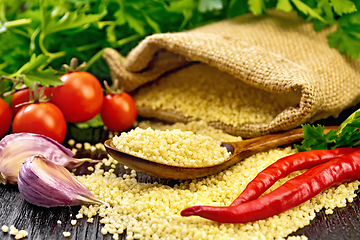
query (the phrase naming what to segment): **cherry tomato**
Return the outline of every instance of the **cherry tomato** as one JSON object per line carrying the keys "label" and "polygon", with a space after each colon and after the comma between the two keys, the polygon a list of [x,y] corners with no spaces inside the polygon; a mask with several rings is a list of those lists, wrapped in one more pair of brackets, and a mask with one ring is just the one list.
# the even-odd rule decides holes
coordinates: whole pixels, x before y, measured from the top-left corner
{"label": "cherry tomato", "polygon": [[8,131],[10,128],[12,120],[12,115],[10,107],[5,101],[4,99],[0,98],[0,138],[4,136]]}
{"label": "cherry tomato", "polygon": [[13,120],[13,125],[12,129],[14,133],[25,132],[40,134],[51,138],[60,143],[62,143],[66,135],[67,129],[66,121],[64,116],[58,107],[53,104],[49,102],[43,102],[41,103],[35,103],[23,106],[20,111],[16,114]]}
{"label": "cherry tomato", "polygon": [[[11,110],[13,114],[13,116],[15,116],[22,106],[15,107],[19,104],[29,102],[30,98],[30,89],[25,89],[16,92],[13,94],[12,95],[11,106]],[[43,95],[39,97],[43,97],[46,96],[47,98],[51,96],[52,92],[52,88],[50,87],[45,87]],[[38,88],[41,90],[43,87]]]}
{"label": "cherry tomato", "polygon": [[77,123],[86,121],[91,119],[97,115],[100,111],[102,106],[103,98],[103,92],[102,87],[100,83],[96,77],[91,74],[87,72],[73,72],[65,74],[60,78],[64,84],[60,86],[56,86],[52,91],[53,95],[50,101],[56,105],[64,114],[65,118],[68,122]]}
{"label": "cherry tomato", "polygon": [[137,118],[137,110],[135,102],[131,95],[125,92],[119,94],[107,94],[104,98],[104,100],[101,112],[101,117],[105,125],[109,130],[121,132],[129,129]]}

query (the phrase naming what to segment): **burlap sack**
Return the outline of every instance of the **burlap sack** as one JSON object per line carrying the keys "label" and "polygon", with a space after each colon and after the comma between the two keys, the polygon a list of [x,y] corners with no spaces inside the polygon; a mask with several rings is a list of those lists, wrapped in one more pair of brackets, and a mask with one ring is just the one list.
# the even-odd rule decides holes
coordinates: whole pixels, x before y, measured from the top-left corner
{"label": "burlap sack", "polygon": [[[210,125],[222,129],[231,134],[249,138],[290,129],[299,126],[304,123],[336,115],[346,108],[358,103],[360,99],[360,61],[355,60],[341,54],[335,49],[329,47],[326,36],[332,28],[316,33],[311,23],[307,23],[294,13],[287,13],[272,11],[263,16],[243,15],[233,19],[217,22],[185,32],[175,33],[156,34],[148,37],[132,50],[126,58],[122,57],[114,49],[105,49],[104,57],[110,66],[112,77],[118,79],[125,91],[140,94],[136,90],[155,80],[160,81],[170,75],[184,79],[188,76],[193,76],[193,62],[199,62],[207,67],[200,67],[201,75],[210,78],[214,75],[214,69],[223,75],[216,76],[232,77],[259,90],[259,92],[284,93],[297,96],[297,103],[287,107],[280,112],[270,121],[257,123],[227,124],[221,121],[208,121]],[[175,109],[165,109],[146,106],[139,106],[139,116],[150,117],[171,122],[186,122],[199,119],[199,117],[186,116]],[[220,85],[222,77],[218,79]]]}

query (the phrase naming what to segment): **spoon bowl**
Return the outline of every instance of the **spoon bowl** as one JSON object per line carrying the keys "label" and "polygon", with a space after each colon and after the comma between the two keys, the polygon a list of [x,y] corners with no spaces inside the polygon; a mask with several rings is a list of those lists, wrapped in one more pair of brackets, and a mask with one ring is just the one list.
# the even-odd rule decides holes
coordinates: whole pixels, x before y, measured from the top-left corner
{"label": "spoon bowl", "polygon": [[[117,149],[113,144],[111,139],[106,140],[104,144],[109,155],[119,162],[135,170],[155,177],[167,179],[180,180],[193,179],[203,177],[217,173],[229,167],[254,154],[263,151],[273,148],[286,145],[303,140],[303,134],[302,127],[288,131],[274,134],[271,134],[259,137],[236,142],[226,142],[222,143],[222,146],[226,147],[229,152],[231,152],[231,156],[223,162],[215,165],[200,167],[186,167],[163,164],[128,154]],[[329,126],[325,128],[324,133],[328,132],[331,130],[336,130],[339,126]]]}

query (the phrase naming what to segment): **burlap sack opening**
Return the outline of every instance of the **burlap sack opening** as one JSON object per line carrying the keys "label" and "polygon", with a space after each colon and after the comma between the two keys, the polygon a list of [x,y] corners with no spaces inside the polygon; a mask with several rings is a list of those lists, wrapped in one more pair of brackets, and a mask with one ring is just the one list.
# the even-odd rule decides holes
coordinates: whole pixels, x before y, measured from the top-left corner
{"label": "burlap sack opening", "polygon": [[[250,92],[257,96],[252,107],[252,101],[247,102],[254,111],[265,112],[275,104],[283,108],[262,122],[241,122],[241,118],[234,123],[224,116],[211,119],[210,111],[226,114],[221,105],[215,109],[207,102],[205,112],[200,111],[200,102],[198,107],[200,114],[196,114],[197,103],[184,101],[176,94],[172,94],[174,99],[179,98],[179,105],[172,108],[165,108],[166,104],[151,105],[158,99],[147,99],[138,106],[139,115],[172,122],[186,122],[201,119],[205,120],[211,125],[234,135],[239,135],[245,138],[253,137],[290,129],[305,123],[336,115],[346,108],[358,103],[360,99],[360,89],[359,78],[360,62],[340,54],[337,50],[329,47],[326,36],[331,29],[315,32],[311,23],[307,23],[294,13],[286,13],[275,11],[270,11],[264,16],[243,15],[239,17],[214,23],[189,31],[177,33],[156,34],[148,37],[132,50],[125,59],[112,49],[106,49],[104,55],[110,67],[112,77],[119,80],[125,91],[133,92],[135,99],[140,99],[147,94],[149,85],[153,92],[158,91],[155,85],[167,81],[179,81],[181,87],[186,85],[185,81],[196,83],[201,80],[203,85],[208,85],[215,89],[227,84],[229,90],[244,91],[243,96]],[[185,105],[195,109],[189,112],[184,112],[180,105]],[[153,97],[166,93],[166,89],[156,94],[149,95]],[[259,104],[256,99],[261,99],[264,104]],[[235,104],[240,98],[233,98]],[[223,98],[220,91],[219,101]],[[187,91],[186,87],[181,91]],[[235,113],[234,118],[238,117]]]}

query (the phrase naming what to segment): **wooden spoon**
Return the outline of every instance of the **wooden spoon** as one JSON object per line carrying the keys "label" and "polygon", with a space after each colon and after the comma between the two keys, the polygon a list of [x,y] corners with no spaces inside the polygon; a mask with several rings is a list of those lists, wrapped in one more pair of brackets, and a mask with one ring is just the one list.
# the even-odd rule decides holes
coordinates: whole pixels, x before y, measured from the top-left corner
{"label": "wooden spoon", "polygon": [[[225,142],[221,145],[225,147],[233,154],[227,159],[221,163],[214,165],[202,167],[185,167],[162,164],[125,153],[120,151],[113,146],[112,139],[106,140],[104,144],[109,155],[119,162],[137,171],[142,172],[155,177],[167,179],[181,180],[192,179],[206,176],[217,173],[256,153],[277,147],[282,146],[303,140],[302,136],[303,134],[302,128],[298,128],[289,131],[273,134],[236,142]],[[332,130],[336,130],[339,126],[331,126],[325,127],[324,134]]]}

